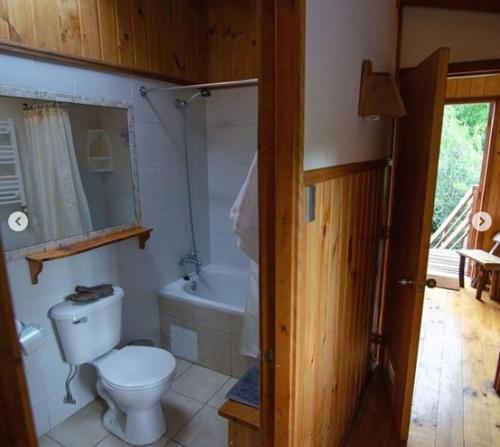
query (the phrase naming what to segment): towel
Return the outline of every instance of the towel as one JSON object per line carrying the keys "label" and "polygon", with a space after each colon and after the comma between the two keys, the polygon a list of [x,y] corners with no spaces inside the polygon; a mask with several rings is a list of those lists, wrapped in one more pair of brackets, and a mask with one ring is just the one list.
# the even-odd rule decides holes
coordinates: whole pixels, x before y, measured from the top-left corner
{"label": "towel", "polygon": [[259,354],[259,278],[258,270],[259,244],[258,194],[258,176],[257,157],[256,153],[251,164],[247,177],[231,209],[230,215],[233,220],[233,230],[236,236],[238,247],[251,259],[245,311],[242,328],[240,351],[242,355],[258,358]]}
{"label": "towel", "polygon": [[257,152],[254,157],[245,181],[234,203],[230,212],[230,216],[233,220],[233,230],[237,238],[237,245],[246,255],[256,262],[258,262],[259,235],[258,230],[258,185],[257,162]]}
{"label": "towel", "polygon": [[78,285],[75,288],[75,293],[69,295],[65,297],[66,300],[70,300],[78,304],[83,304],[95,301],[112,295],[114,291],[111,284],[102,284],[90,287]]}

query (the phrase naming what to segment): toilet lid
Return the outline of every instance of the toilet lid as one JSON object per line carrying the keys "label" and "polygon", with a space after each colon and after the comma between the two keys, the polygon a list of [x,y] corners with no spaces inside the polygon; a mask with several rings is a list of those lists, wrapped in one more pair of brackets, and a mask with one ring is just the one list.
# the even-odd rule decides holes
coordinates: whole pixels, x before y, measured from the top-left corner
{"label": "toilet lid", "polygon": [[173,372],[175,368],[175,358],[167,351],[163,349],[153,347],[137,346],[127,346],[119,350],[113,352],[94,362],[102,378],[111,385],[121,388],[144,388],[153,386],[169,377]]}

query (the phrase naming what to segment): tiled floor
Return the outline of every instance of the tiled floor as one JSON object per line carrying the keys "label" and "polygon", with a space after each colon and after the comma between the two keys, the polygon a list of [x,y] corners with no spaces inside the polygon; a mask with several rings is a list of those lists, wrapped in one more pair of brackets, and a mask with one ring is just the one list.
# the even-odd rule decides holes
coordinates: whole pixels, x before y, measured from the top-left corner
{"label": "tiled floor", "polygon": [[[178,358],[176,375],[170,389],[162,401],[167,420],[167,432],[153,447],[227,447],[227,421],[218,415],[218,409],[223,403],[225,394],[236,383],[236,379],[191,363]],[[105,410],[105,404],[98,398],[39,438],[39,447],[124,447],[128,445],[108,432],[102,424],[102,416]]]}

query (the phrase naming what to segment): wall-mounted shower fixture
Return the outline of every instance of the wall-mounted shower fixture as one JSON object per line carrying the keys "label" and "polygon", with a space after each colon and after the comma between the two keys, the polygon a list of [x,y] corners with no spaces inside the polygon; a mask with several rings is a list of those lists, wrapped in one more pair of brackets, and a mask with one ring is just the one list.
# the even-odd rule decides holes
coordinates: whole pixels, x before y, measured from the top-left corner
{"label": "wall-mounted shower fixture", "polygon": [[192,101],[197,97],[201,95],[201,96],[206,98],[211,96],[211,91],[205,88],[204,89],[200,89],[191,94],[187,99],[176,99],[175,102],[175,106],[179,109],[183,109],[187,107],[190,103]]}

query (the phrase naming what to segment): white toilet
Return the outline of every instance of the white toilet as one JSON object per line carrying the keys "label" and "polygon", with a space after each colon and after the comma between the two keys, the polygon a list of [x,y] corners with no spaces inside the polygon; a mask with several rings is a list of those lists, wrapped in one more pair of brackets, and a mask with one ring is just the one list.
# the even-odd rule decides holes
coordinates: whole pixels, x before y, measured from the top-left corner
{"label": "white toilet", "polygon": [[55,322],[67,362],[73,365],[89,363],[95,366],[98,372],[97,391],[109,406],[103,420],[104,424],[109,431],[126,442],[137,445],[149,444],[160,438],[166,430],[166,422],[159,400],[168,390],[175,368],[175,358],[167,351],[156,347],[128,346],[121,349],[114,349],[120,342],[123,290],[115,286],[113,295],[88,304],[78,304],[68,301],[58,304],[51,309],[50,315]]}

